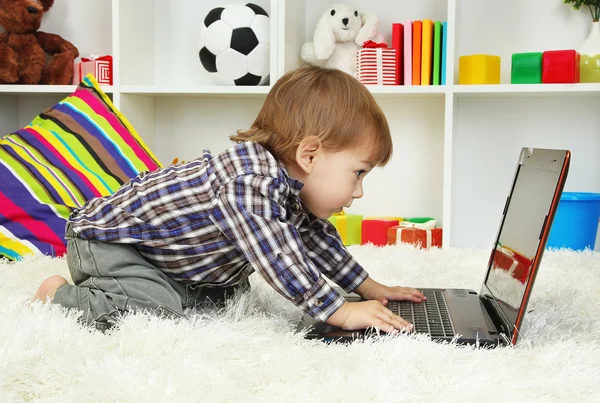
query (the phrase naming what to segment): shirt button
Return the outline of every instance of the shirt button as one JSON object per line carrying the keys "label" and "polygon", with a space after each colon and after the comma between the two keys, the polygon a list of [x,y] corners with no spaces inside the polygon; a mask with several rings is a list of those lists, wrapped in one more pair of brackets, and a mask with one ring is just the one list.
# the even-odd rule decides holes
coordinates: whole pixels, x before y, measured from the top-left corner
{"label": "shirt button", "polygon": [[324,303],[324,301],[320,298],[316,300],[315,305],[317,307],[322,307]]}
{"label": "shirt button", "polygon": [[296,202],[292,202],[291,205],[291,210],[294,214],[298,214],[299,213],[301,209],[300,204]]}

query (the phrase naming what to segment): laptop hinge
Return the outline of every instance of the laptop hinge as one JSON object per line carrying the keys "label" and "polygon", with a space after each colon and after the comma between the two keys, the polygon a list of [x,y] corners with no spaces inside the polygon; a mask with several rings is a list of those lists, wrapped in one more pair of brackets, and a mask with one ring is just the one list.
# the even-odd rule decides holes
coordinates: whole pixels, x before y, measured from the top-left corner
{"label": "laptop hinge", "polygon": [[501,315],[498,311],[498,309],[495,304],[493,297],[485,294],[480,294],[479,297],[482,302],[492,321],[497,329],[505,336],[510,340],[511,336],[511,330],[507,322],[503,320]]}

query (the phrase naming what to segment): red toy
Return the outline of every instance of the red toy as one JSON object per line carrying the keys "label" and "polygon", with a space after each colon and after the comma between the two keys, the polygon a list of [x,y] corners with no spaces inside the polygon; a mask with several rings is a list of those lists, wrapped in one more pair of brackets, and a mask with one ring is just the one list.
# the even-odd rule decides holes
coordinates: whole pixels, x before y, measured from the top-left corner
{"label": "red toy", "polygon": [[554,50],[552,51],[544,51],[542,57],[542,83],[580,83],[580,54],[574,50]]}
{"label": "red toy", "polygon": [[509,248],[498,245],[494,254],[493,266],[508,271],[513,277],[523,283],[526,283],[532,261],[521,254],[515,252]]}
{"label": "red toy", "polygon": [[442,247],[443,228],[438,228],[428,229],[410,228],[398,226],[394,226],[387,229],[387,243],[390,245],[401,243],[409,243],[423,249],[428,249],[432,247]]}
{"label": "red toy", "polygon": [[387,243],[387,229],[391,227],[399,225],[399,220],[373,219],[366,219],[362,221],[362,227],[361,244],[371,243],[377,246],[385,246]]}
{"label": "red toy", "polygon": [[92,56],[89,58],[82,57],[80,62],[75,63],[75,70],[72,84],[78,85],[84,78],[87,74],[91,73],[100,85],[113,85],[113,58],[109,55],[99,57],[97,56]]}

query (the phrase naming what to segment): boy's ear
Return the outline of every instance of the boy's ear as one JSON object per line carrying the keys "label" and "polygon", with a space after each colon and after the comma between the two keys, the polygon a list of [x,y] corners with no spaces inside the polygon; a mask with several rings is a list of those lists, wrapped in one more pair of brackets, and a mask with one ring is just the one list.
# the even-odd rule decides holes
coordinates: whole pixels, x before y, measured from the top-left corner
{"label": "boy's ear", "polygon": [[314,166],[315,158],[319,156],[323,151],[323,146],[320,138],[316,136],[310,136],[303,139],[298,145],[296,149],[296,163],[301,170],[308,174],[311,172]]}

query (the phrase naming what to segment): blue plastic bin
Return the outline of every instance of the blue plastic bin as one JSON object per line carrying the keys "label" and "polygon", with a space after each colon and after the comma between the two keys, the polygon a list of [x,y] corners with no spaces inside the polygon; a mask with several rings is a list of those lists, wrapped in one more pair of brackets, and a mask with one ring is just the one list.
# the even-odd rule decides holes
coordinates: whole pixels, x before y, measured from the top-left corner
{"label": "blue plastic bin", "polygon": [[552,226],[549,238],[547,244],[547,248],[567,248],[575,250],[594,249],[600,216],[600,193],[567,192],[563,192],[559,204]]}

